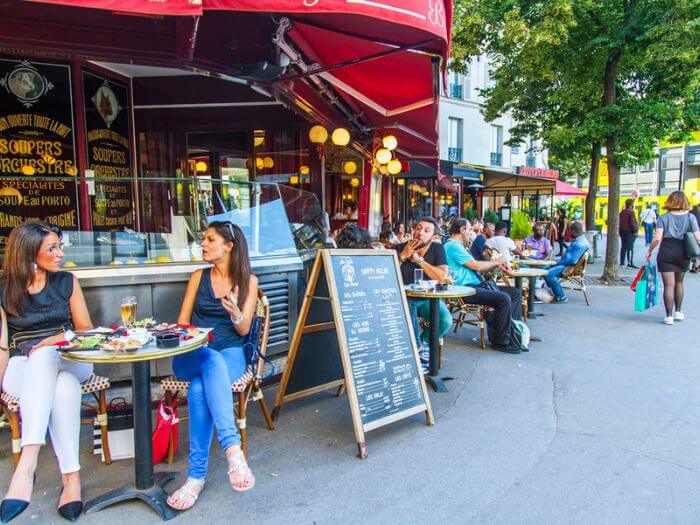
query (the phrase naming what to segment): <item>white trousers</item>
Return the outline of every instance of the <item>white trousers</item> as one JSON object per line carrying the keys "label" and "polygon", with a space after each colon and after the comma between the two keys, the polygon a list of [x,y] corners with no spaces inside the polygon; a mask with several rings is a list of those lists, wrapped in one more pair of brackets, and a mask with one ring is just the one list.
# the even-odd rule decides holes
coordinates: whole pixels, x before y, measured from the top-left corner
{"label": "white trousers", "polygon": [[10,359],[7,367],[2,386],[3,391],[20,398],[21,426],[21,446],[30,445],[45,445],[46,432],[48,428],[61,473],[66,474],[79,470],[79,445],[81,398],[81,382],[89,378],[92,372],[92,364],[71,362],[61,358],[56,348],[50,346],[35,350],[29,357],[17,356]]}

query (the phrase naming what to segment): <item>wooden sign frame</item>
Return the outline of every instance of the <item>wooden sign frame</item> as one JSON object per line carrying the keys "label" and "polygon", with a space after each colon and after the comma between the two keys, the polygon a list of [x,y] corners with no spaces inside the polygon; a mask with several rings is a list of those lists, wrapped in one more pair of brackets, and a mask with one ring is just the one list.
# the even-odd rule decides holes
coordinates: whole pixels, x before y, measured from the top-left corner
{"label": "wooden sign frame", "polygon": [[[287,361],[275,402],[272,418],[277,418],[283,403],[337,387],[337,395],[341,395],[347,389],[359,457],[363,459],[367,457],[365,432],[381,427],[421,412],[425,412],[427,425],[434,425],[434,419],[415,339],[411,324],[407,301],[404,293],[398,258],[395,252],[389,252],[385,250],[326,249],[319,252],[314,263],[290,347]],[[401,290],[400,297],[415,361],[424,402],[418,405],[365,424],[362,421],[360,406],[355,385],[350,357],[331,257],[336,256],[356,256],[385,257],[392,255],[399,286]],[[318,385],[286,395],[286,391],[303,334],[335,329],[345,378]],[[333,321],[307,325],[306,321],[313,301],[330,301]],[[325,271],[328,288],[328,297],[315,295],[322,267]]]}

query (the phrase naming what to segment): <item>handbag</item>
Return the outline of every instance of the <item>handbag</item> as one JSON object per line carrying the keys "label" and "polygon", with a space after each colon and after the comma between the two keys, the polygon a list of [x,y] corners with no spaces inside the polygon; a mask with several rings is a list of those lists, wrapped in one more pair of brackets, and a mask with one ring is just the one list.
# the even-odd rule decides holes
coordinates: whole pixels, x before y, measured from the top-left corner
{"label": "handbag", "polygon": [[[108,441],[112,460],[127,459],[134,457],[134,427],[132,407],[126,403],[126,399],[122,397],[118,397],[111,400],[107,408],[107,417]],[[95,430],[94,454],[101,455],[104,462],[104,458],[101,447],[101,440],[98,439],[100,428],[97,424]]]}
{"label": "handbag", "polygon": [[[694,232],[690,231],[686,231],[684,236],[686,257],[689,259],[694,259],[700,256],[700,245],[695,237]],[[688,220],[688,224],[687,229],[690,229],[692,225],[692,221],[689,214],[687,214]]]}
{"label": "handbag", "polygon": [[152,435],[152,463],[155,465],[166,459],[171,435],[173,440],[173,451],[176,452],[178,448],[178,438],[179,416],[177,408],[178,404],[177,395],[173,397],[172,405],[167,405],[164,398],[159,402],[157,420],[155,428]]}
{"label": "handbag", "polygon": [[635,311],[642,312],[658,304],[658,285],[657,268],[653,263],[649,262],[643,266],[643,276],[638,282],[635,293]]}
{"label": "handbag", "polygon": [[27,356],[34,345],[49,337],[65,332],[66,330],[64,326],[59,326],[38,330],[24,331],[18,332],[13,335],[9,344],[10,356]]}
{"label": "handbag", "polygon": [[644,264],[638,271],[632,282],[630,287],[632,291],[636,291],[639,282],[644,273],[646,264],[645,266]]}

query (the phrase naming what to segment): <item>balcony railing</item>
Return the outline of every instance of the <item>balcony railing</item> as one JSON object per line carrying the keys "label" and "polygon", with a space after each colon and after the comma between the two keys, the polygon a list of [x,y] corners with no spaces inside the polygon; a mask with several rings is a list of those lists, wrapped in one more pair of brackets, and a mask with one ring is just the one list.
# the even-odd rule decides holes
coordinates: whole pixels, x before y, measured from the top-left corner
{"label": "balcony railing", "polygon": [[529,167],[536,167],[536,156],[534,155],[529,155],[527,156],[526,157],[526,166]]}
{"label": "balcony railing", "polygon": [[459,84],[450,84],[449,87],[449,97],[452,98],[458,99],[462,99],[464,98],[463,93],[463,86]]}
{"label": "balcony railing", "polygon": [[495,166],[501,166],[502,164],[502,153],[498,152],[491,152],[490,157],[490,165]]}
{"label": "balcony railing", "polygon": [[462,162],[462,148],[448,148],[448,160],[454,162]]}

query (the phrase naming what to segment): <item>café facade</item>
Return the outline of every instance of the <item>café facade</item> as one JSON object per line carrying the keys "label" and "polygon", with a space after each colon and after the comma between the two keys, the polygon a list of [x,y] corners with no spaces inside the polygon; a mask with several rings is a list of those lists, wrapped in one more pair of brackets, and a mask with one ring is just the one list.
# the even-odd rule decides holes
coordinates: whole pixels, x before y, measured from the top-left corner
{"label": "caf\u00e9 facade", "polygon": [[[286,351],[311,261],[326,239],[324,212],[331,216],[349,202],[358,205],[358,224],[376,233],[386,209],[383,195],[395,170],[404,171],[410,161],[437,167],[437,118],[438,86],[448,52],[451,2],[442,0],[387,0],[380,2],[333,0],[278,0],[262,1],[190,0],[102,2],[83,0],[36,2],[0,0],[0,254],[14,225],[35,217],[57,224],[65,231],[65,266],[81,280],[94,323],[114,325],[115,306],[123,295],[137,296],[140,316],[174,321],[190,273],[202,265],[197,235],[211,215],[234,221],[242,227],[248,240],[253,268],[272,304],[271,353]],[[117,370],[105,371],[117,380]]]}

